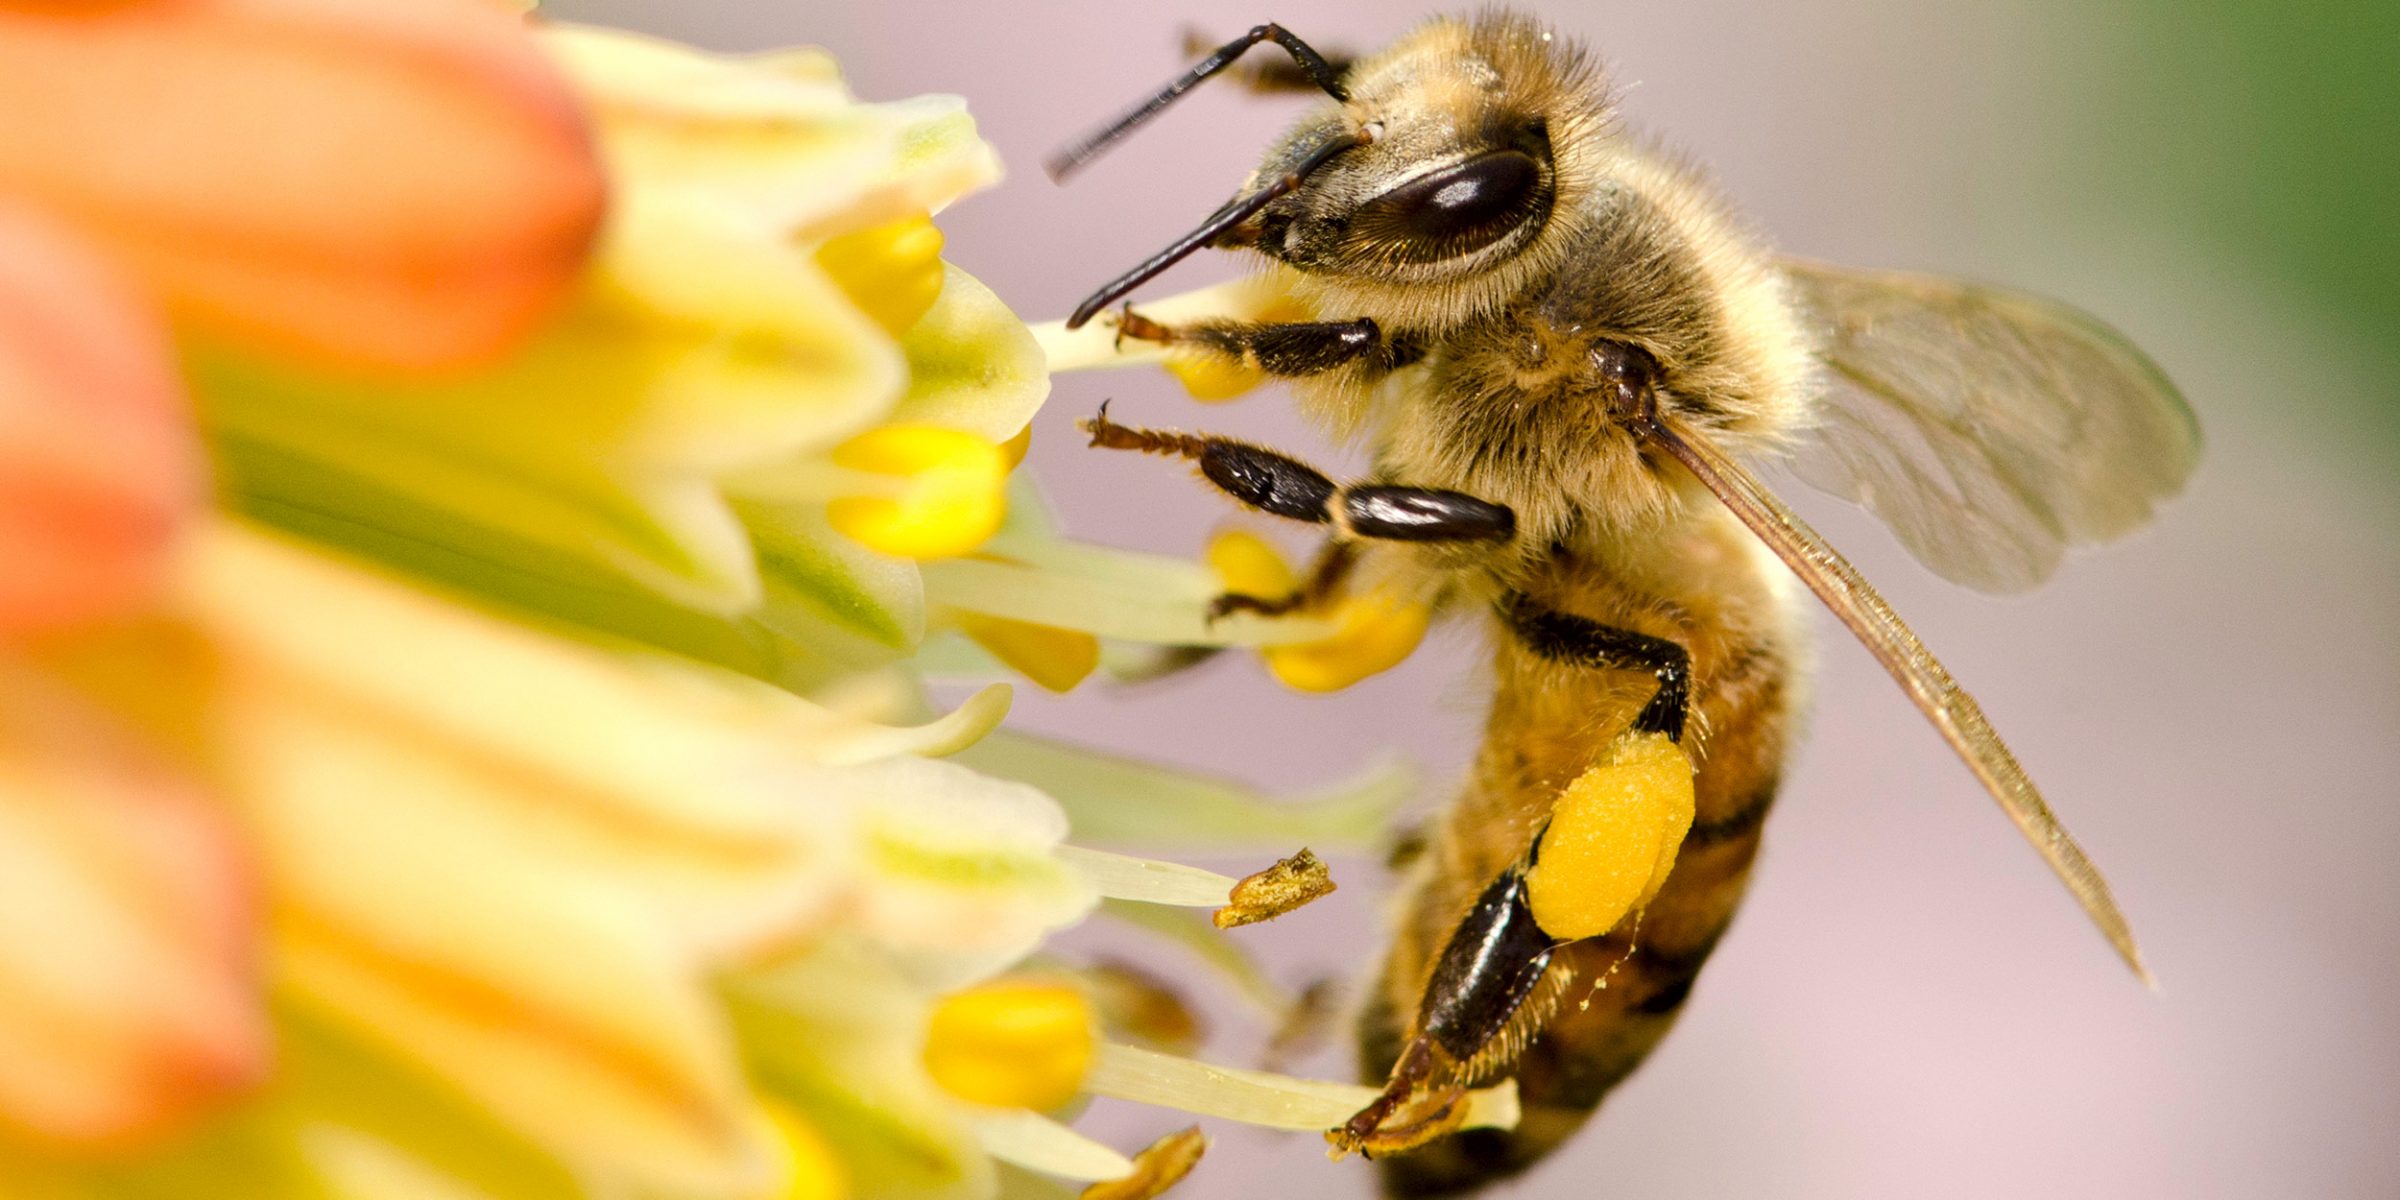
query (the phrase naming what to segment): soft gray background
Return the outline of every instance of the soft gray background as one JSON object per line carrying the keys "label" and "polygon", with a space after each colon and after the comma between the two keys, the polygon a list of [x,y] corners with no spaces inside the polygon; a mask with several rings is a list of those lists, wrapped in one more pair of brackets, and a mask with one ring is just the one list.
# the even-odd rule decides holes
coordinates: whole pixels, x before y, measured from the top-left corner
{"label": "soft gray background", "polygon": [[[2309,138],[2374,145],[2391,112],[2346,109],[2315,72],[2245,77],[2209,66],[2280,45],[2305,65],[2363,53],[2353,37],[2255,21],[2229,4],[1657,4],[1556,0],[1543,15],[1595,43],[1624,87],[1630,122],[1690,150],[1785,249],[1828,259],[1973,274],[2069,298],[2105,315],[2154,352],[2189,392],[2210,442],[2198,482],[2152,531],[2080,559],[2036,597],[2003,602],[1953,589],[1914,565],[1878,527],[1820,496],[1796,496],[1972,688],[2116,885],[2164,985],[2156,997],[2135,987],[1968,776],[1865,656],[1825,620],[1818,706],[1747,906],[1676,1034],[1571,1148],[1518,1187],[1527,1196],[2359,1197],[2400,1195],[2400,1088],[2395,1088],[2400,746],[2400,507],[2393,482],[2392,329],[2357,289],[2389,284],[2389,230],[2307,222],[2315,184],[2248,169],[2266,161],[2349,170]],[[858,4],[551,0],[552,16],[643,28],[730,50],[809,41],[833,49],[867,98],[962,92],[1014,174],[945,216],[951,256],[1029,316],[1052,316],[1204,214],[1236,185],[1291,103],[1206,90],[1065,190],[1040,176],[1040,155],[1180,69],[1177,34],[1188,19],[1221,36],[1269,16],[1324,44],[1380,44],[1415,15],[1387,4],[1284,1],[1269,12],[1186,4]],[[1453,635],[1395,673],[1329,699],[1291,697],[1246,662],[1222,661],[1178,686],[1021,701],[1019,724],[1292,789],[1327,781],[1396,746],[1444,777],[1464,763],[1479,723],[1474,648]],[[1069,424],[1112,393],[1128,418],[1247,434],[1339,464],[1268,392],[1233,407],[1197,409],[1161,377],[1063,378],[1038,427],[1033,460],[1077,535],[1151,550],[1192,553],[1227,507],[1158,463],[1078,452]],[[1221,1128],[1217,1152],[1179,1196],[1365,1196],[1368,1172],[1325,1164],[1314,1141]],[[1356,885],[1300,920],[1246,933],[1294,980],[1372,957],[1372,889]],[[1096,1126],[1128,1142],[1168,1129],[1171,1113],[1101,1111]],[[1215,1052],[1238,1058],[1259,1035],[1229,1014]],[[1162,281],[1177,290],[1228,272],[1205,262]],[[2325,55],[2275,39],[2325,36]]]}

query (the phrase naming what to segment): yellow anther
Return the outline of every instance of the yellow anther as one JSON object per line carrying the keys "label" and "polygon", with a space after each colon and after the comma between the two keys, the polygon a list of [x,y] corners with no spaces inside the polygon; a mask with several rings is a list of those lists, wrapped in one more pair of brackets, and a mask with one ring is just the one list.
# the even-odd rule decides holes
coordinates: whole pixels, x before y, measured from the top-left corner
{"label": "yellow anther", "polygon": [[963,611],[953,618],[960,631],[996,657],[1043,688],[1062,693],[1071,690],[1098,666],[1099,642],[1089,633]]}
{"label": "yellow anther", "polygon": [[1275,546],[1257,535],[1238,529],[1221,532],[1212,538],[1206,552],[1206,559],[1225,592],[1271,600],[1289,595],[1298,585],[1296,577]]}
{"label": "yellow anther", "polygon": [[1226,929],[1271,920],[1332,893],[1337,888],[1326,865],[1305,847],[1297,852],[1239,880],[1230,891],[1228,904],[1212,913],[1212,922],[1218,929]]}
{"label": "yellow anther", "polygon": [[1569,784],[1557,801],[1535,865],[1526,878],[1530,906],[1539,928],[1555,937],[1572,939],[1605,934],[1655,895],[1670,873],[1694,815],[1693,765],[1680,746],[1661,733],[1622,736],[1604,759]]}
{"label": "yellow anther", "polygon": [[900,220],[830,239],[815,253],[818,264],[860,309],[894,337],[902,335],[924,315],[938,298],[944,282],[943,235],[927,213],[919,213]]}
{"label": "yellow anther", "polygon": [[778,1200],[841,1200],[850,1193],[847,1173],[837,1153],[807,1117],[777,1098],[762,1095],[760,1102],[790,1171],[785,1187],[776,1194]]}
{"label": "yellow anther", "polygon": [[1272,674],[1287,686],[1299,691],[1320,692],[1337,690],[1399,664],[1422,642],[1430,623],[1431,605],[1379,588],[1341,598],[1332,614],[1338,628],[1333,635],[1320,641],[1267,647],[1261,653]]}
{"label": "yellow anther", "polygon": [[1004,978],[946,996],[933,1013],[924,1053],[926,1069],[939,1085],[958,1098],[985,1105],[1046,1111],[1062,1106],[1079,1092],[1096,1050],[1096,1025],[1084,992],[1068,984]]}
{"label": "yellow anther", "polygon": [[894,477],[895,485],[888,493],[838,498],[827,507],[830,520],[840,532],[884,553],[919,559],[953,556],[973,551],[996,531],[1005,513],[1005,457],[998,446],[961,431],[932,426],[906,425],[873,429],[834,449],[832,459],[840,467]]}
{"label": "yellow anther", "polygon": [[1263,383],[1267,377],[1262,370],[1245,362],[1218,354],[1193,352],[1170,355],[1165,364],[1166,370],[1179,381],[1193,400],[1208,403],[1222,402],[1238,397]]}

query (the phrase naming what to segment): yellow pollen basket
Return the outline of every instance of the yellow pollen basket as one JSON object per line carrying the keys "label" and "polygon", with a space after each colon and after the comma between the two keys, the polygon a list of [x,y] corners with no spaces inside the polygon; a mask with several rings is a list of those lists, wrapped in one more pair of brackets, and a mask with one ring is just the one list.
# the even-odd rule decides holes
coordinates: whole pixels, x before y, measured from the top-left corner
{"label": "yellow pollen basket", "polygon": [[1062,1106],[1079,1093],[1096,1051],[1096,1026],[1088,1000],[1080,990],[1062,983],[1004,979],[985,983],[946,997],[933,1012],[923,1057],[928,1073],[946,1092],[976,1104],[1046,1111]]}
{"label": "yellow pollen basket", "polygon": [[1620,737],[1607,757],[1571,782],[1558,798],[1535,865],[1527,875],[1528,900],[1539,927],[1556,938],[1572,939],[1604,935],[1631,913],[1650,901],[1667,879],[1694,818],[1693,764],[1680,746],[1663,734],[1649,733]]}
{"label": "yellow pollen basket", "polygon": [[917,559],[949,557],[974,551],[997,530],[1005,513],[1006,460],[1002,448],[969,433],[935,426],[905,425],[873,429],[836,448],[830,457],[839,467],[893,477],[901,483],[887,494],[844,497],[828,505],[829,521],[843,534],[885,553]]}
{"label": "yellow pollen basket", "polygon": [[928,214],[920,213],[899,220],[831,239],[817,249],[816,261],[848,298],[889,334],[898,338],[926,314],[939,296],[946,276],[942,262],[943,236]]}

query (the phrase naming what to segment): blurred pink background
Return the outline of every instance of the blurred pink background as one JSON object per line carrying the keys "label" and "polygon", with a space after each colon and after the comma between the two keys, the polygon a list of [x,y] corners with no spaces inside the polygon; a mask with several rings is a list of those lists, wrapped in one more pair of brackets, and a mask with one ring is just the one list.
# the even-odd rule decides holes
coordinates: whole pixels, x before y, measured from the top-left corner
{"label": "blurred pink background", "polygon": [[[2144,35],[2102,6],[1960,6],[1849,0],[1827,6],[1551,3],[1538,10],[1611,63],[1629,122],[1710,164],[1727,192],[1787,251],[1846,262],[1950,271],[2053,294],[2097,311],[2158,357],[2198,410],[2210,446],[2192,491],[2130,542],[2075,558],[2046,590],[2017,601],[1971,595],[1919,569],[1872,520],[1793,483],[1790,496],[1870,576],[1978,697],[2115,885],[2163,985],[2155,996],[2135,985],[1944,746],[1860,650],[1824,619],[1815,727],[1791,773],[1748,904],[1671,1039],[1570,1148],[1515,1186],[1521,1196],[2363,1197],[2400,1195],[2400,804],[2400,504],[2390,440],[2356,418],[2391,396],[2354,315],[2193,238],[2083,170],[2108,83]],[[551,16],[647,29],[720,48],[826,45],[869,99],[962,92],[1013,175],[945,215],[950,255],[1030,318],[1050,317],[1192,224],[1230,193],[1297,103],[1207,88],[1064,189],[1042,178],[1039,157],[1179,71],[1186,22],[1223,37],[1270,16],[1323,46],[1379,46],[1418,14],[1372,3],[959,5],[551,0]],[[1290,790],[1331,782],[1396,749],[1426,766],[1435,803],[1475,743],[1481,700],[1476,648],[1455,632],[1399,670],[1332,698],[1295,697],[1230,655],[1176,684],[1054,697],[1021,687],[1015,724]],[[1038,425],[1032,460],[1073,534],[1153,551],[1193,554],[1231,506],[1157,462],[1081,451],[1070,424],[1112,395],[1125,419],[1244,434],[1337,466],[1358,463],[1302,430],[1273,390],[1227,408],[1194,406],[1162,375],[1062,378]],[[1213,1125],[1218,1147],[1180,1197],[1369,1196],[1371,1171],[1327,1164],[1315,1139]],[[1243,933],[1293,982],[1360,967],[1376,954],[1375,864],[1345,859],[1343,893],[1293,920]],[[1172,1128],[1176,1114],[1105,1106],[1091,1124],[1130,1143]],[[1263,1033],[1223,1010],[1212,1055],[1242,1061]],[[1229,263],[1204,260],[1153,284],[1154,296],[1232,274]]]}

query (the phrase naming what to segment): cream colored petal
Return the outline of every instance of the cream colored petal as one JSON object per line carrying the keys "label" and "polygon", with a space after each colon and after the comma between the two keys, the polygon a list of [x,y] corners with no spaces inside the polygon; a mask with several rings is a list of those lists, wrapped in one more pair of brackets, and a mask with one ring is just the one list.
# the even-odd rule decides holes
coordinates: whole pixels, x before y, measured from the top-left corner
{"label": "cream colored petal", "polygon": [[335,688],[247,663],[230,672],[219,702],[249,817],[273,882],[278,990],[447,1081],[579,1167],[654,1187],[712,1191],[757,1186],[770,1161],[747,1116],[748,1097],[729,1037],[703,983],[708,946],[788,933],[818,908],[829,875],[769,837],[667,819],[484,745],[460,744]]}
{"label": "cream colored petal", "polygon": [[813,922],[840,881],[846,818],[835,806],[810,802],[809,757],[856,753],[856,740],[900,749],[914,736],[940,747],[997,716],[986,706],[912,736],[829,713],[778,690],[637,655],[617,654],[541,636],[236,526],[206,531],[190,566],[185,604],[236,666],[260,761],[324,772],[325,787],[355,772],[288,723],[330,722],[355,731],[364,753],[422,756],[428,770],[457,776],[478,798],[411,802],[411,812],[456,807],[455,820],[506,831],[510,841],[645,897],[699,947],[721,954]]}
{"label": "cream colored petal", "polygon": [[720,56],[615,31],[561,26],[547,32],[550,47],[598,113],[604,149],[617,175],[651,191],[677,191],[706,200],[728,216],[801,242],[812,242],[945,205],[950,199],[997,178],[997,162],[954,97],[929,97],[889,104],[856,104],[821,51],[787,51],[751,57]]}
{"label": "cream colored petal", "polygon": [[855,917],[860,928],[910,965],[929,987],[957,987],[1025,955],[1049,932],[1083,918],[1097,901],[1091,885],[1052,855],[1067,826],[1055,804],[1033,788],[985,778],[951,763],[925,759],[898,759],[829,774],[828,782],[861,823],[868,879]]}
{"label": "cream colored petal", "polygon": [[1023,733],[1001,731],[960,752],[955,761],[989,775],[1030,783],[1053,797],[1069,815],[1076,840],[1096,845],[1171,848],[1188,853],[1198,850],[1245,850],[1296,845],[1376,851],[1389,836],[1398,808],[1419,793],[1421,774],[1398,759],[1384,759],[1329,789],[1297,796],[1275,797],[1225,779],[1116,756]]}
{"label": "cream colored petal", "polygon": [[[255,977],[251,866],[215,797],[127,724],[22,659],[0,655],[0,914],[0,1121],[0,1131],[82,1148],[128,1146],[173,1130],[255,1083],[267,1068],[268,1038]],[[190,683],[161,672],[146,682],[166,690]]]}
{"label": "cream colored petal", "polygon": [[945,282],[933,307],[909,329],[901,342],[909,367],[909,385],[888,419],[891,423],[920,423],[964,430],[998,443],[1023,430],[1050,391],[1043,353],[1024,323],[979,281],[954,266],[946,266]]}
{"label": "cream colored petal", "polygon": [[896,345],[855,308],[802,252],[726,226],[689,204],[627,201],[616,210],[599,268],[575,308],[504,368],[447,383],[414,385],[321,375],[202,347],[196,378],[237,499],[254,506],[295,508],[444,545],[471,541],[460,525],[590,562],[685,605],[721,614],[747,610],[761,595],[747,535],[715,488],[718,475],[830,447],[880,419],[902,391],[906,365]]}
{"label": "cream colored petal", "polygon": [[[758,619],[803,641],[814,640],[815,626],[827,622],[894,654],[914,648],[924,634],[926,617],[921,577],[913,562],[876,552],[832,529],[822,503],[791,503],[735,492],[730,496],[735,510],[750,531],[766,593]],[[838,653],[837,644],[826,644],[826,652]]]}
{"label": "cream colored petal", "polygon": [[835,939],[766,969],[737,973],[725,985],[752,1074],[765,1090],[799,1110],[837,1150],[852,1175],[855,1194],[895,1200],[971,1200],[992,1194],[993,1166],[977,1142],[959,1102],[935,1086],[921,1061],[931,1005],[926,992],[877,950],[851,939]]}
{"label": "cream colored petal", "polygon": [[1019,1167],[1063,1178],[1088,1181],[1120,1178],[1133,1172],[1135,1164],[1121,1153],[1041,1114],[1021,1109],[976,1110],[967,1118],[982,1146],[995,1157]]}
{"label": "cream colored petal", "polygon": [[11,1200],[76,1197],[97,1200],[406,1200],[470,1196],[491,1200],[556,1200],[593,1194],[586,1188],[624,1191],[624,1181],[572,1174],[464,1097],[332,1032],[305,1012],[286,1007],[277,1013],[276,1069],[267,1087],[249,1102],[188,1132],[168,1152],[103,1159],[13,1159],[0,1148],[0,1177]]}

